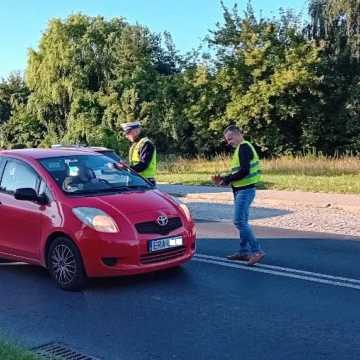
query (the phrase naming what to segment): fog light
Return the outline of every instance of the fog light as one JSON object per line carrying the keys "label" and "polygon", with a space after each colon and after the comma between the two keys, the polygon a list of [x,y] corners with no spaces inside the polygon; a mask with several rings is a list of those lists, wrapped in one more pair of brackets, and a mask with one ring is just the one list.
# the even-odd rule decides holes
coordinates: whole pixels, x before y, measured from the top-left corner
{"label": "fog light", "polygon": [[117,258],[115,257],[108,257],[106,258],[102,258],[103,263],[106,265],[111,267],[116,265],[117,261]]}

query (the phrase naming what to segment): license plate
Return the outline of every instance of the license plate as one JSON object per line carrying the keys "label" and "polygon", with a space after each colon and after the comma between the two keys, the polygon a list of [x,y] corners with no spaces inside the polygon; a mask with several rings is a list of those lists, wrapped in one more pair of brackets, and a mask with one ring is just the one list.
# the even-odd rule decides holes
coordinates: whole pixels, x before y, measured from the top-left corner
{"label": "license plate", "polygon": [[152,240],[149,241],[149,252],[154,252],[163,250],[171,248],[178,247],[183,245],[183,240],[181,236],[177,236],[179,237],[172,237],[160,239]]}

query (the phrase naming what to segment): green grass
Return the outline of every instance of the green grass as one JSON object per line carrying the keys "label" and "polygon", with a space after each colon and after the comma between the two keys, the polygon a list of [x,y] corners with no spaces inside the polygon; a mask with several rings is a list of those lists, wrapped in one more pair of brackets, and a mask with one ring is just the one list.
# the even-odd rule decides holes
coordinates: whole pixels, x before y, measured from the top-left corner
{"label": "green grass", "polygon": [[2,341],[0,341],[0,359],[3,360],[39,360],[39,357],[36,356],[30,352],[22,349],[21,348],[7,343]]}
{"label": "green grass", "polygon": [[[262,160],[263,180],[262,188],[270,189],[289,190],[297,190],[317,192],[325,192],[348,193],[360,194],[360,157],[348,156],[333,158],[329,158],[322,156],[305,155],[303,156],[285,156],[280,158],[267,160]],[[226,173],[229,165],[230,159],[224,156],[218,156],[213,159],[207,160],[202,158],[190,159],[179,158],[177,159],[161,159],[159,165],[159,173],[157,177],[158,181],[161,182],[194,185],[212,185],[210,178],[214,173]]]}

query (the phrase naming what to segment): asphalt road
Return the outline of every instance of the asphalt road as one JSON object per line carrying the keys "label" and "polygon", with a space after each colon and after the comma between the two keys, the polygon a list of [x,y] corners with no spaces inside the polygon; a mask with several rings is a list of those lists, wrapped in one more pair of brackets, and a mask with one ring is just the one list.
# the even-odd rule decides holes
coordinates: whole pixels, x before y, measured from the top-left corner
{"label": "asphalt road", "polygon": [[85,291],[78,293],[69,293],[56,288],[44,269],[26,265],[0,264],[0,327],[2,335],[30,347],[52,342],[59,342],[88,355],[107,360],[182,359],[257,359],[315,359],[360,359],[360,268],[358,264],[360,241],[354,238],[267,228],[255,228],[267,255],[261,265],[250,269],[239,262],[225,261],[224,256],[236,250],[238,242],[232,224],[198,222],[198,249],[196,258],[179,269],[126,278],[92,280]]}

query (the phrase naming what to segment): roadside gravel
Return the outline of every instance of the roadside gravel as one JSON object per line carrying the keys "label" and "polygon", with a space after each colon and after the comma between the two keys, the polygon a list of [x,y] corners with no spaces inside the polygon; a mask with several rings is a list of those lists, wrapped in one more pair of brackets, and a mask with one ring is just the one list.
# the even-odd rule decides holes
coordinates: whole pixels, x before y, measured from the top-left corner
{"label": "roadside gravel", "polygon": [[[250,220],[253,225],[274,227],[295,230],[332,233],[353,236],[360,236],[360,196],[348,194],[335,194],[319,193],[264,190],[258,190],[252,209]],[[232,193],[229,188],[223,188],[203,186],[191,186],[160,184],[159,189],[179,197],[188,205],[195,219],[223,221],[232,221],[233,212]]]}

